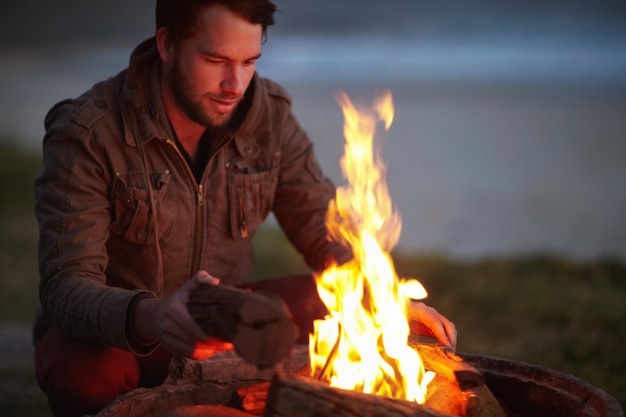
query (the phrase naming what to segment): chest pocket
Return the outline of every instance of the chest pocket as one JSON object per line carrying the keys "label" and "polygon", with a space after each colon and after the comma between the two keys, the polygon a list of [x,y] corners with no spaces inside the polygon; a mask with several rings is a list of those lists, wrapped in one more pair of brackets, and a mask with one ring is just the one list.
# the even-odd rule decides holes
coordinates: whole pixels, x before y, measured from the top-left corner
{"label": "chest pocket", "polygon": [[[113,218],[110,227],[111,232],[133,243],[144,245],[155,244],[155,223],[150,210],[150,192],[145,186],[145,174],[141,172],[118,172],[113,188],[112,201]],[[170,177],[169,171],[151,173],[150,180],[154,195],[160,242],[164,242],[170,236],[173,226],[174,214],[171,208],[170,196],[168,192],[168,185]]]}
{"label": "chest pocket", "polygon": [[266,171],[251,173],[231,173],[228,178],[229,194],[229,207],[230,221],[232,236],[236,238],[246,238],[250,236],[266,218],[270,212],[274,201],[274,195],[277,185],[278,167]]}

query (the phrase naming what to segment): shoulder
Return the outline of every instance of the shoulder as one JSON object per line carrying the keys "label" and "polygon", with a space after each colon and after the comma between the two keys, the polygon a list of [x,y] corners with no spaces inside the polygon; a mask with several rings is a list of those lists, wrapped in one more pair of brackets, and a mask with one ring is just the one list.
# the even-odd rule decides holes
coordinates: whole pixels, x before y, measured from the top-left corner
{"label": "shoulder", "polygon": [[119,91],[118,84],[118,76],[96,84],[77,98],[67,99],[58,102],[50,109],[45,117],[44,125],[47,132],[57,130],[73,133],[74,136],[82,136],[87,134],[94,129],[97,124],[104,120],[118,108],[120,99],[114,91]]}
{"label": "shoulder", "polygon": [[286,104],[291,105],[292,101],[292,97],[284,87],[270,79],[266,78],[259,77],[259,82],[260,90],[268,96],[268,98],[280,101],[284,101]]}

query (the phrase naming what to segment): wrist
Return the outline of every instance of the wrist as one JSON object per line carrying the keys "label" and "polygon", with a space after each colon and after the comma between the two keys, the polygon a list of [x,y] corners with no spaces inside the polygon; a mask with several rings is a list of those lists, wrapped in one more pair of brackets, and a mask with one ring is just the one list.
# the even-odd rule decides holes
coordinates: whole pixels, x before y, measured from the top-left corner
{"label": "wrist", "polygon": [[157,343],[157,340],[153,330],[153,322],[159,301],[159,299],[149,294],[145,294],[142,296],[138,296],[130,312],[130,320],[129,339],[134,341],[141,346],[148,346]]}

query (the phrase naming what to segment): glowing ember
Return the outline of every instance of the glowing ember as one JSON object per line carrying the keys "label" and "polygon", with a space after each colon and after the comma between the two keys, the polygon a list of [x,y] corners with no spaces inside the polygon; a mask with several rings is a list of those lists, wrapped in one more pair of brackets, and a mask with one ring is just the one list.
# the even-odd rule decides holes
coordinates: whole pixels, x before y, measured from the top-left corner
{"label": "glowing ember", "polygon": [[335,200],[330,203],[327,224],[331,237],[352,247],[355,259],[341,266],[333,265],[316,277],[318,291],[330,314],[323,320],[316,321],[309,348],[313,375],[328,382],[334,387],[423,403],[428,383],[433,379],[435,373],[425,371],[418,353],[407,344],[410,331],[407,316],[408,298],[419,299],[426,297],[426,292],[417,280],[399,281],[389,254],[399,239],[401,227],[400,217],[393,209],[384,178],[385,168],[374,148],[374,137],[378,123],[383,120],[385,129],[390,129],[394,112],[391,92],[386,92],[378,99],[373,111],[358,111],[345,94],[339,97],[345,119],[344,133],[346,140],[345,153],[341,161],[341,167],[349,185],[338,189]]}

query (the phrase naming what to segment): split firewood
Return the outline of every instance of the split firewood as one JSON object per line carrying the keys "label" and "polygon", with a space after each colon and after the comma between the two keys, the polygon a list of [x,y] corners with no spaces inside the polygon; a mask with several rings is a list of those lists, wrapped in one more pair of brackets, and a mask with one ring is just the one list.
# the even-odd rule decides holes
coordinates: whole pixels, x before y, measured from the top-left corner
{"label": "split firewood", "polygon": [[290,312],[283,301],[277,296],[270,293],[245,290],[222,285],[201,284],[190,293],[187,305],[190,314],[209,336],[224,340],[232,344],[241,357],[262,369],[271,367],[290,355],[296,339],[297,329],[293,323]]}
{"label": "split firewood", "polygon": [[399,417],[442,417],[446,415],[426,406],[412,402],[333,388],[325,383],[315,379],[277,373],[271,384],[265,409],[264,417],[306,417],[327,416],[350,417],[386,417],[390,416]]}
{"label": "split firewood", "polygon": [[251,414],[228,407],[220,405],[192,405],[190,406],[183,406],[174,408],[166,411],[159,416],[161,417],[235,417],[252,417]]}
{"label": "split firewood", "polygon": [[441,346],[421,343],[410,343],[411,346],[418,351],[426,369],[430,370],[443,377],[449,380],[457,381],[462,391],[473,387],[484,385],[485,381],[480,371],[464,361],[460,356],[456,355],[449,349]]}
{"label": "split firewood", "polygon": [[435,409],[448,414],[467,417],[506,417],[506,413],[498,401],[488,388],[481,373],[471,365],[463,361],[463,359],[442,347],[425,344],[411,344],[419,353],[425,368],[436,373],[435,377],[428,386],[425,404]]}
{"label": "split firewood", "polygon": [[433,381],[429,384],[426,396],[425,405],[444,413],[448,415],[467,417],[506,417],[506,413],[486,385],[477,386],[464,391],[460,389],[457,383],[438,376],[436,376]]}

